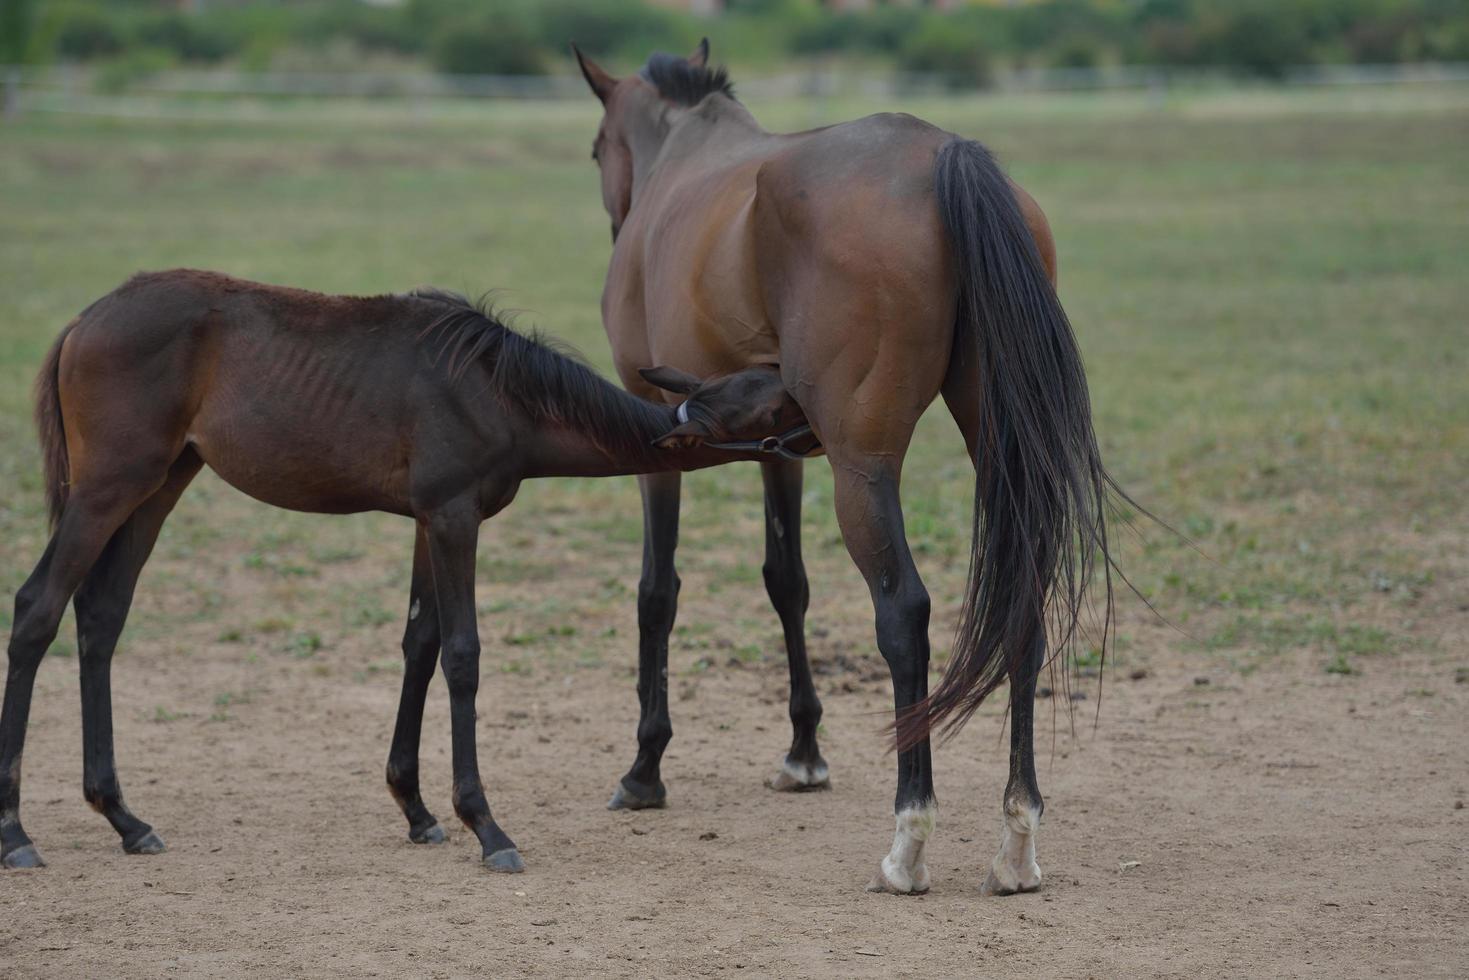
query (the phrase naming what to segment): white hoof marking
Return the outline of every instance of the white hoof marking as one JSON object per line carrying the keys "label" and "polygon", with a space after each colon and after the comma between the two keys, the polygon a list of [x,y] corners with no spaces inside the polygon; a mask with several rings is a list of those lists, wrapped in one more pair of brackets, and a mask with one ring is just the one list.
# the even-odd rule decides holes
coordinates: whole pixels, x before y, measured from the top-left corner
{"label": "white hoof marking", "polygon": [[1003,895],[1036,890],[1041,885],[1042,873],[1036,861],[1035,837],[1039,827],[1040,813],[1033,805],[1007,802],[1005,806],[1005,829],[1001,847],[991,865],[989,878],[986,883],[986,892]]}
{"label": "white hoof marking", "polygon": [[937,805],[931,801],[925,804],[908,807],[897,814],[894,840],[888,855],[883,858],[880,865],[880,883],[888,887],[880,889],[908,893],[928,891],[930,879],[924,858],[925,845],[936,827]]}
{"label": "white hoof marking", "polygon": [[767,780],[766,786],[779,791],[791,791],[821,788],[829,785],[829,770],[827,765],[823,762],[814,766],[803,763],[799,763],[786,759],[775,776]]}

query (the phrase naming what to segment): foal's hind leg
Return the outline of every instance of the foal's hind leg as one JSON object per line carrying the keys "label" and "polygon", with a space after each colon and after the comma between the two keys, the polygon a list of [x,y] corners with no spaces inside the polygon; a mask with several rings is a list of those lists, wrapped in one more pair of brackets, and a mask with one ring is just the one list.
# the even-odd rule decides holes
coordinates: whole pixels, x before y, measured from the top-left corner
{"label": "foal's hind leg", "polygon": [[785,792],[829,787],[829,770],[818,748],[817,731],[823,712],[814,685],[806,652],[804,620],[809,601],[809,587],[801,555],[800,528],[803,464],[798,461],[772,461],[761,463],[765,491],[766,557],[763,572],[767,591],[781,621],[788,657],[791,687],[789,709],[793,732],[792,746],[779,772],[768,782],[771,788]]}
{"label": "foal's hind leg", "polygon": [[27,723],[37,668],[54,638],[67,603],[116,530],[121,526],[134,509],[162,484],[164,467],[159,465],[157,478],[147,483],[135,478],[106,479],[74,486],[55,533],[35,571],[17,593],[13,626],[8,648],[9,662],[3,706],[0,710],[0,862],[6,867],[36,867],[44,864],[21,825],[19,808],[21,767]]}
{"label": "foal's hind leg", "polygon": [[138,577],[154,546],[161,527],[201,465],[198,455],[190,449],[173,464],[164,485],[146,500],[114,534],[73,598],[77,621],[82,703],[84,794],[89,804],[106,818],[121,837],[124,850],[133,854],[152,854],[162,852],[165,845],[149,825],[132,814],[124,803],[115,767],[110,676],[112,656],[129,611]]}
{"label": "foal's hind leg", "polygon": [[409,838],[415,843],[441,843],[446,840],[446,832],[422,802],[419,779],[419,754],[423,712],[428,688],[434,674],[440,647],[440,622],[427,539],[421,526],[416,535],[409,611],[403,639],[404,673],[400,703],[386,770],[387,783],[409,823]]}

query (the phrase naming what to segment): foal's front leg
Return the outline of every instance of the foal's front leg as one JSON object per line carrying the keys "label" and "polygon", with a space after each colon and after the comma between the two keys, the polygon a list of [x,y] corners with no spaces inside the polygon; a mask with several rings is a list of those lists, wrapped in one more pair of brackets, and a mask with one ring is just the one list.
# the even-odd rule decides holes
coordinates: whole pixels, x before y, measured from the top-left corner
{"label": "foal's front leg", "polygon": [[522,872],[524,864],[513,842],[495,822],[483,790],[477,762],[475,700],[478,688],[480,647],[475,616],[474,593],[475,552],[480,515],[474,502],[465,500],[443,507],[424,520],[440,617],[443,670],[450,696],[454,807],[458,816],[480,841],[484,866],[494,871]]}

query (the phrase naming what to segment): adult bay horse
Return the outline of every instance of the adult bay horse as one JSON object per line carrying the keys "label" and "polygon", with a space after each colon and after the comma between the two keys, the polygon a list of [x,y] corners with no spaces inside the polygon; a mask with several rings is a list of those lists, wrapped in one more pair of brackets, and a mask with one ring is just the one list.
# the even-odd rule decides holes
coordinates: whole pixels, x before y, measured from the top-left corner
{"label": "adult bay horse", "polygon": [[[898,754],[895,839],[869,888],[914,894],[930,887],[923,851],[936,817],[929,734],[953,731],[1007,678],[1010,684],[1011,766],[1003,801],[1004,837],[983,888],[1005,895],[1039,887],[1034,840],[1044,804],[1033,772],[1032,715],[1037,674],[1046,660],[1048,622],[1057,652],[1072,642],[1094,569],[1112,596],[1104,512],[1111,483],[1100,462],[1078,346],[1055,291],[1056,253],[1046,219],[1032,198],[1006,177],[986,148],[907,115],[883,114],[804,133],[768,133],[735,97],[725,71],[709,68],[707,40],[688,58],[655,53],[637,74],[618,79],[577,51],[584,77],[605,108],[593,149],[615,241],[601,306],[618,370],[628,389],[649,398],[657,393],[636,369],[657,362],[704,375],[760,365],[777,368],[825,448],[834,475],[836,511],[846,546],[867,582],[875,612],[877,645],[893,676]],[[972,562],[953,655],[937,690],[928,691],[930,601],[905,539],[899,489],[904,457],[918,418],[940,393],[962,433],[978,475]],[[673,567],[681,478],[673,473],[644,476],[645,558],[639,593],[641,718],[638,756],[612,803],[638,807],[663,801],[658,762],[671,735],[666,692],[666,656],[679,582]],[[784,626],[790,659],[793,744],[776,787],[814,787],[828,778],[814,735],[821,710],[807,668],[802,633],[808,590],[799,555],[800,463],[780,462],[765,464],[768,590]]]}
{"label": "adult bay horse", "polygon": [[37,382],[37,412],[54,533],[37,567],[17,593],[0,729],[0,862],[10,868],[43,864],[19,818],[21,763],[34,678],[69,600],[75,601],[82,696],[85,799],[111,823],[129,853],[158,853],[164,844],[124,803],[114,763],[109,667],[140,574],[163,523],[204,463],[237,489],[274,506],[321,513],[384,511],[414,518],[416,530],[401,698],[386,774],[416,843],[442,842],[446,835],[419,796],[418,756],[424,701],[440,653],[451,702],[453,809],[480,841],[483,863],[492,870],[521,871],[521,856],[491,815],[478,770],[474,723],[480,652],[473,589],[478,526],[510,503],[523,479],[556,475],[606,475],[703,466],[741,457],[700,445],[704,441],[756,439],[800,424],[800,411],[771,370],[740,371],[704,385],[671,371],[648,371],[659,382],[683,387],[689,397],[676,409],[639,400],[536,339],[515,333],[463,298],[434,291],[367,298],[331,296],[246,282],[207,272],[181,270],[135,277],[91,306],[66,327],[48,355]]}

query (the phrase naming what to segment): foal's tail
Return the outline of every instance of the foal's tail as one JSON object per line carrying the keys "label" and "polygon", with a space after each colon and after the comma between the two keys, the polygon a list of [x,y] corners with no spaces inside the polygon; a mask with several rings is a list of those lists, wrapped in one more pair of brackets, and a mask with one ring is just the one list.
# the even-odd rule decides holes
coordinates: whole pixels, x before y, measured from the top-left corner
{"label": "foal's tail", "polygon": [[65,328],[49,350],[35,384],[35,420],[42,449],[46,491],[50,523],[53,528],[59,520],[68,496],[69,486],[69,457],[63,426],[58,381],[59,363],[63,345],[75,322]]}
{"label": "foal's tail", "polygon": [[954,138],[939,150],[934,173],[938,205],[955,254],[959,283],[959,307],[955,344],[972,344],[981,366],[975,526],[968,582],[951,662],[936,689],[896,723],[898,746],[909,747],[935,730],[952,735],[1010,673],[1023,673],[1052,623],[1056,653],[1064,655],[1072,643],[1094,574],[1099,570],[1105,586],[1102,632],[1103,645],[1111,625],[1112,585],[1104,509],[1114,485],[1102,465],[1092,425],[1087,383],[1076,341],[1009,182],[990,153],[977,142]]}

